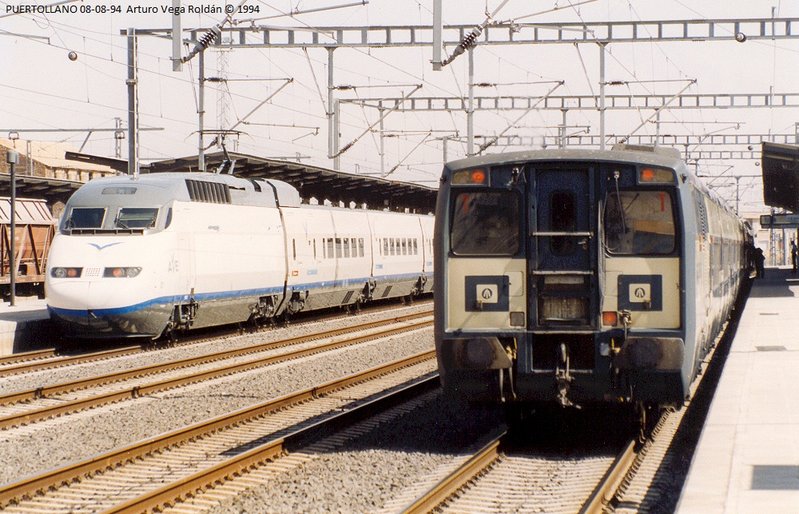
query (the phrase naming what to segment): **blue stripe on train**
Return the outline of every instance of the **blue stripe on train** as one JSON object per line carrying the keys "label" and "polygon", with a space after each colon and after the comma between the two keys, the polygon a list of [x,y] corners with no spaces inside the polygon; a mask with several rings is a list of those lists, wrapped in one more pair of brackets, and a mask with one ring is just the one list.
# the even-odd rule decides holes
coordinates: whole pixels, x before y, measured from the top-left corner
{"label": "blue stripe on train", "polygon": [[[177,303],[187,302],[191,299],[191,295],[173,295],[160,297],[123,307],[100,309],[92,309],[92,313],[97,317],[130,314],[157,305],[169,305]],[[281,294],[283,290],[283,286],[274,287],[195,294],[193,297],[196,302],[214,301],[247,297],[254,297]],[[308,290],[350,286],[365,284],[371,277],[331,281],[324,281],[290,285],[290,291],[297,290]],[[53,313],[62,316],[88,316],[88,310],[82,309],[67,309],[48,305],[48,309]],[[399,280],[416,278],[420,273],[407,273],[405,274],[387,275],[374,277],[375,280]],[[432,276],[431,272],[424,275]]]}

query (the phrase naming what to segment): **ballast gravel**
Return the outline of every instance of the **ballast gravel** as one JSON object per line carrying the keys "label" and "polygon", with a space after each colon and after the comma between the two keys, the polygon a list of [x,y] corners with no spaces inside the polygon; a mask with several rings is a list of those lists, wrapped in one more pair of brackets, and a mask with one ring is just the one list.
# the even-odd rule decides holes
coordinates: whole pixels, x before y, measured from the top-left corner
{"label": "ballast gravel", "polygon": [[[0,484],[15,482],[27,476],[91,457],[103,452],[248,406],[433,348],[433,331],[429,328],[342,349],[321,353],[312,357],[261,368],[111,405],[0,432]],[[402,314],[429,309],[429,304],[360,315],[356,318],[347,317],[227,338],[219,342],[203,344],[201,350],[192,346],[171,348],[87,366],[82,376],[111,372],[123,360],[125,369],[143,366],[147,362],[183,358],[232,346],[240,346],[317,332],[323,329],[394,317]],[[75,379],[75,370],[66,368],[47,371],[52,384]],[[14,385],[15,390],[33,387]]]}
{"label": "ballast gravel", "polygon": [[437,391],[430,400],[417,408],[388,421],[363,435],[352,439],[333,451],[312,455],[312,459],[297,467],[221,503],[210,511],[214,514],[253,513],[269,512],[274,513],[387,512],[398,512],[417,496],[403,494],[441,467],[475,449],[475,442],[487,439],[497,426],[498,414],[495,410],[471,408],[448,404]]}

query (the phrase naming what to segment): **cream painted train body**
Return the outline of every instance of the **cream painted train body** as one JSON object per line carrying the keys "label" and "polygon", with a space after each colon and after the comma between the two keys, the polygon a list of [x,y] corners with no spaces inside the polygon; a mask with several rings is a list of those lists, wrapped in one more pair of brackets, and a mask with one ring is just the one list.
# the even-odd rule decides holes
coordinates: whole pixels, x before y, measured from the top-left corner
{"label": "cream painted train body", "polygon": [[368,210],[302,205],[297,190],[284,182],[204,173],[162,173],[138,176],[96,179],[81,187],[67,203],[49,254],[45,291],[50,315],[71,336],[106,338],[136,336],[153,338],[179,330],[255,320],[264,320],[308,310],[355,305],[377,299],[418,295],[432,290],[432,216]]}
{"label": "cream painted train body", "polygon": [[749,272],[747,253],[750,238],[741,220],[698,182],[673,149],[617,149],[606,151],[550,150],[511,153],[460,160],[445,166],[439,191],[435,224],[435,336],[439,369],[445,393],[468,400],[524,405],[550,403],[564,406],[624,401],[641,405],[680,404],[703,359],[727,319]]}

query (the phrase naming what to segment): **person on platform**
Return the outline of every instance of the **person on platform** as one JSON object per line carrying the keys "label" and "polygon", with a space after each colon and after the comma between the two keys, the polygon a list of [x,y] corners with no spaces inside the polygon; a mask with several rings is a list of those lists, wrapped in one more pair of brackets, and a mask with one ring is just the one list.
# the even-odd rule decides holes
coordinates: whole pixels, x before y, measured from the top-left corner
{"label": "person on platform", "polygon": [[759,247],[755,249],[755,261],[757,276],[757,278],[764,278],[764,268],[765,258],[764,251]]}
{"label": "person on platform", "polygon": [[796,274],[798,262],[799,256],[799,249],[797,246],[796,240],[792,239],[790,243],[790,248],[792,267],[792,272]]}

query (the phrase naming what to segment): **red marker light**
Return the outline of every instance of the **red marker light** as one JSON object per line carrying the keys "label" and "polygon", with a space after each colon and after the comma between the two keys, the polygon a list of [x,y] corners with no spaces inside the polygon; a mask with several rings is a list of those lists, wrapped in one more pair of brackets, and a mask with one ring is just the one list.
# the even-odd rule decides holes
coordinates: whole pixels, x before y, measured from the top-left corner
{"label": "red marker light", "polygon": [[472,183],[480,184],[485,183],[486,178],[486,174],[484,170],[480,169],[477,169],[472,171],[471,175],[471,179]]}
{"label": "red marker light", "polygon": [[642,169],[640,174],[640,178],[642,182],[649,182],[653,181],[655,177],[655,173],[652,169],[648,168],[644,168],[646,169]]}

